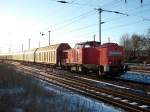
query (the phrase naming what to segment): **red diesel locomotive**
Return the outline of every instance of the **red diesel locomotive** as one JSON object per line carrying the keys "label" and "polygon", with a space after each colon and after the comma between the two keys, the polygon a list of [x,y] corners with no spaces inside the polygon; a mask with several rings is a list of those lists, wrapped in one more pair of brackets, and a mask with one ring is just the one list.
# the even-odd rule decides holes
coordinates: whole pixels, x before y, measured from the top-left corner
{"label": "red diesel locomotive", "polygon": [[54,45],[47,46],[29,50],[23,52],[13,53],[4,54],[0,54],[0,59],[4,59],[18,61],[32,63],[38,63],[43,64],[54,67],[58,67],[64,69],[68,69],[72,71],[82,72],[80,73],[86,74],[89,72],[94,72],[99,75],[102,76],[114,76],[112,77],[118,76],[125,72],[127,67],[124,66],[124,52],[123,47],[115,43],[107,43],[100,45],[100,43],[95,41],[88,41],[81,43],[77,43],[74,48],[71,49],[71,48],[68,43],[62,43]]}
{"label": "red diesel locomotive", "polygon": [[106,43],[102,45],[99,44],[101,43],[94,41],[88,41],[90,42],[77,43],[73,49],[66,50],[64,51],[65,57],[65,61],[64,65],[72,70],[80,72],[82,72],[85,74],[87,74],[87,72],[96,72],[101,76],[105,75],[108,76],[112,76],[112,75],[116,76],[120,75],[124,72],[126,71],[124,63],[124,52],[123,47],[115,43]]}

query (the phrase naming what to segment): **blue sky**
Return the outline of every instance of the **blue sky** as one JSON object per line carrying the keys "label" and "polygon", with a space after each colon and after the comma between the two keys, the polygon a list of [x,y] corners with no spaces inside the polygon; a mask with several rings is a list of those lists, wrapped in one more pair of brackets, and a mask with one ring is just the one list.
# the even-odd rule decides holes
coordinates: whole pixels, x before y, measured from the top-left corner
{"label": "blue sky", "polygon": [[[0,32],[1,30],[0,37],[0,51],[7,52],[10,47],[12,51],[21,51],[21,44],[24,44],[24,49],[28,49],[28,39],[31,38],[31,48],[38,47],[39,40],[42,46],[48,45],[48,30],[51,30],[51,44],[54,44],[64,42],[69,43],[72,47],[76,43],[80,42],[93,40],[93,35],[96,34],[96,40],[98,40],[98,13],[94,8],[102,8],[108,10],[117,11],[128,14],[130,16],[126,16],[112,13],[104,12],[102,14],[102,21],[105,22],[102,26],[102,43],[107,42],[110,37],[110,41],[119,43],[121,35],[127,33],[131,34],[133,33],[144,34],[150,26],[150,21],[143,21],[143,19],[150,19],[150,0],[143,0],[143,5],[140,4],[140,0],[126,0],[128,1],[125,5],[124,0],[65,0],[69,2],[68,4],[62,4],[55,1],[57,0],[0,0]],[[40,35],[40,31],[46,35],[42,36]]]}

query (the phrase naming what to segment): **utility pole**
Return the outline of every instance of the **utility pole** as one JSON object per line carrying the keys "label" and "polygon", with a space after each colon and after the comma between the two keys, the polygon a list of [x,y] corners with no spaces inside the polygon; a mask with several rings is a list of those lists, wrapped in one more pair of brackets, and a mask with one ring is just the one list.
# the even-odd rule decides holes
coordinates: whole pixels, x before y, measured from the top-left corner
{"label": "utility pole", "polygon": [[52,31],[48,31],[49,33],[49,47],[50,45],[50,32]]}
{"label": "utility pole", "polygon": [[95,40],[96,35],[94,33],[93,39],[94,37],[94,42]]}
{"label": "utility pole", "polygon": [[[120,14],[128,16],[129,15],[116,11],[105,10],[101,8],[97,8],[99,9],[95,9],[99,12],[99,41],[101,45],[101,24],[105,23],[106,22],[101,22],[101,13],[104,12],[109,12],[113,13]],[[70,3],[64,0],[59,0],[56,2],[63,3],[63,4]],[[141,4],[143,1],[144,0],[141,0]],[[124,1],[127,2],[127,0]]]}
{"label": "utility pole", "polygon": [[11,47],[9,47],[8,50],[9,54],[11,51]]}
{"label": "utility pole", "polygon": [[99,40],[101,46],[101,17],[102,9],[100,8],[98,9],[99,15]]}
{"label": "utility pole", "polygon": [[22,45],[22,53],[23,51],[23,43]]}
{"label": "utility pole", "polygon": [[110,37],[108,37],[108,43],[110,43]]}
{"label": "utility pole", "polygon": [[40,40],[39,42],[39,48],[40,46]]}
{"label": "utility pole", "polygon": [[101,45],[101,24],[102,24],[106,23],[101,21],[101,16],[102,12],[107,12],[119,14],[128,16],[129,15],[116,11],[105,10],[101,8],[97,9],[96,10],[98,11],[99,15],[99,41]]}
{"label": "utility pole", "polygon": [[29,37],[29,50],[30,48],[30,41],[31,39]]}

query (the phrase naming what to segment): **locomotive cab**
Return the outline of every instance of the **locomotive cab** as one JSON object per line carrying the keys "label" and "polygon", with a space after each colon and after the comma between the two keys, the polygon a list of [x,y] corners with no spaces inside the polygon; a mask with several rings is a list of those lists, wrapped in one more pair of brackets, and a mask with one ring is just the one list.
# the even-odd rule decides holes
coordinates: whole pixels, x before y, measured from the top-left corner
{"label": "locomotive cab", "polygon": [[118,45],[119,44],[113,43],[106,43],[100,46],[102,47],[99,48],[100,52],[100,63],[99,61],[100,66],[99,70],[101,75],[107,74],[109,76],[117,76],[121,75],[124,71],[125,70],[124,67],[124,52],[123,47]]}
{"label": "locomotive cab", "polygon": [[93,70],[96,71],[94,70],[98,69],[98,62],[99,58],[98,60],[99,55],[97,50],[96,48],[100,46],[100,42],[92,41],[86,41],[88,42],[77,43],[73,49],[66,50],[65,53],[65,54],[67,58],[65,60],[67,66],[70,67],[71,70],[74,71],[83,72],[85,75],[88,71],[89,73],[89,70]]}

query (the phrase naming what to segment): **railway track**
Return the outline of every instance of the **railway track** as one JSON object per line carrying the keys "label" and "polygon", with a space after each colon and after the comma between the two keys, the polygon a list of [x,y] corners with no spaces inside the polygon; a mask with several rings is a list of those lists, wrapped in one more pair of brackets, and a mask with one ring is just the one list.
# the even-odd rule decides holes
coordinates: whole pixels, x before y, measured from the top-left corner
{"label": "railway track", "polygon": [[131,66],[133,65],[129,66],[129,71],[137,72],[148,73],[149,75],[150,71],[150,66]]}
{"label": "railway track", "polygon": [[20,72],[24,71],[24,74],[29,74],[34,77],[47,81],[56,85],[62,86],[62,87],[70,89],[81,93],[85,95],[87,95],[94,98],[98,100],[102,100],[104,101],[120,107],[128,111],[141,112],[150,112],[150,99],[145,98],[140,96],[138,96],[134,94],[121,92],[122,91],[116,91],[112,89],[110,89],[103,87],[97,87],[96,85],[82,79],[69,77],[66,75],[62,75],[60,78],[60,75],[53,73],[48,73],[44,70],[40,70],[36,68],[26,66],[18,64],[15,64],[16,70]]}

